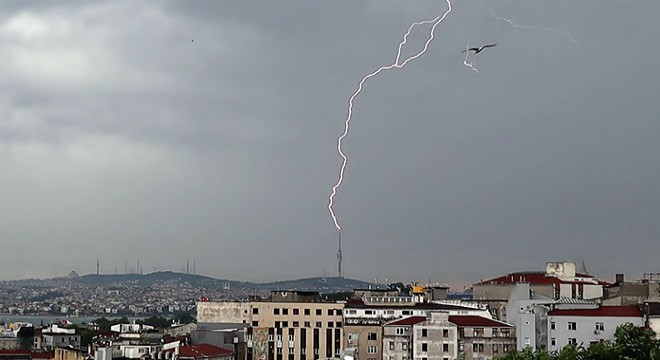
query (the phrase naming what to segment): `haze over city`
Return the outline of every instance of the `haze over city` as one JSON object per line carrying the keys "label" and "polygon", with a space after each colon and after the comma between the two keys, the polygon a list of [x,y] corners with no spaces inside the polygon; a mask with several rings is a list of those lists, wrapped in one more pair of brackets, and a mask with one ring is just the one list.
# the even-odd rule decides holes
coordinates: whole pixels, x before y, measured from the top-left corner
{"label": "haze over city", "polygon": [[[335,183],[341,161],[335,147],[346,117],[348,99],[364,75],[393,62],[399,42],[412,22],[436,17],[448,9],[444,0],[327,2],[292,1],[192,2],[74,1],[46,2],[5,1],[0,9],[0,188],[0,279],[95,273],[97,257],[102,273],[121,272],[139,259],[144,271],[185,269],[186,261],[195,262],[197,274],[255,282],[336,274],[337,233],[326,208],[331,186]],[[660,124],[657,110],[660,2],[469,0],[453,3],[453,10],[438,27],[426,54],[402,69],[389,71],[369,80],[355,104],[351,130],[343,146],[349,158],[345,181],[337,194],[335,208],[341,220],[345,275],[349,278],[465,282],[518,270],[542,270],[546,260],[573,260],[606,279],[616,273],[656,272],[660,227]],[[430,26],[414,29],[403,53],[410,55],[423,48]],[[463,48],[498,43],[471,58],[478,73],[465,66]]]}

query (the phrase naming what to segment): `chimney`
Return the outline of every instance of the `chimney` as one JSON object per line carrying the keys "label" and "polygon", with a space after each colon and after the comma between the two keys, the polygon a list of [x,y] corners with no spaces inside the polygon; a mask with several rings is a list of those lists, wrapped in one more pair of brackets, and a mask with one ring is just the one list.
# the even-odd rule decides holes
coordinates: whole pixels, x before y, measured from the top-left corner
{"label": "chimney", "polygon": [[619,273],[615,275],[616,283],[619,284],[623,283],[624,281],[624,274]]}

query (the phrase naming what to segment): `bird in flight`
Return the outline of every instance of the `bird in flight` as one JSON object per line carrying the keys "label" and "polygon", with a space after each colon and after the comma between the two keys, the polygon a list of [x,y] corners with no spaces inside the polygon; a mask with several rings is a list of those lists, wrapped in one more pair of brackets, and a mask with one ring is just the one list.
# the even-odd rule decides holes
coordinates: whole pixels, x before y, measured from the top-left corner
{"label": "bird in flight", "polygon": [[486,48],[493,47],[497,45],[498,44],[486,44],[488,45],[483,45],[480,47],[475,47],[464,50],[461,52],[464,53],[468,51],[468,50],[473,51],[474,51],[474,54],[478,54],[479,53]]}

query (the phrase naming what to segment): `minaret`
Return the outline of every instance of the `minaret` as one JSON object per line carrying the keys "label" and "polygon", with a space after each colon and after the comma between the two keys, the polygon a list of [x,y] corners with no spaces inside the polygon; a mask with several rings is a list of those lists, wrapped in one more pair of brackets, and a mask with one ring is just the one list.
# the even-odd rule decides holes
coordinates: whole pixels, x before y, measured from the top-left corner
{"label": "minaret", "polygon": [[342,266],[343,255],[342,257],[341,242],[341,231],[339,231],[338,246],[338,251],[337,255],[338,263],[338,276],[341,278],[343,278]]}
{"label": "minaret", "polygon": [[96,274],[98,277],[100,270],[100,260],[101,259],[97,258],[96,270]]}

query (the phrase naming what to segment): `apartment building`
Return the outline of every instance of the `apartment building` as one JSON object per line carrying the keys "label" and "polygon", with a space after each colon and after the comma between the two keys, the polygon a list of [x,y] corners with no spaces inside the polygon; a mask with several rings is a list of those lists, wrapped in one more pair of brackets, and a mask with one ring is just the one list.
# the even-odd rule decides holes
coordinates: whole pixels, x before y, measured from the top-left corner
{"label": "apartment building", "polygon": [[582,345],[586,347],[591,344],[605,340],[613,340],[615,331],[618,326],[626,323],[630,323],[636,326],[644,326],[645,324],[643,313],[638,306],[601,306],[595,305],[591,308],[554,309],[548,312],[548,323],[549,345],[548,349],[551,351],[558,350],[569,344]]}
{"label": "apartment building", "polygon": [[512,325],[499,321],[479,316],[467,315],[449,316],[449,321],[457,325],[459,334],[459,353],[465,353],[465,359],[479,358],[478,359],[488,360],[516,349],[516,344],[515,332]]}
{"label": "apartment building", "polygon": [[417,323],[413,325],[413,334],[412,343],[413,351],[412,358],[415,360],[453,360],[457,358],[458,354],[458,327],[449,321],[449,312],[444,312],[436,311],[430,313],[424,321]]}
{"label": "apartment building", "polygon": [[198,302],[198,322],[203,326],[210,323],[221,324],[227,327],[234,325],[245,325],[246,360],[307,360],[338,357],[342,351],[343,327],[343,303],[322,301],[318,292],[294,291],[272,291],[270,299],[241,302]]}
{"label": "apartment building", "polygon": [[382,344],[383,348],[383,360],[411,360],[413,357],[413,326],[426,320],[426,316],[413,316],[389,322],[383,326],[383,340]]}
{"label": "apartment building", "polygon": [[603,297],[605,287],[609,285],[608,283],[597,279],[591,275],[577,272],[575,262],[547,262],[545,272],[517,272],[482,281],[473,285],[473,299],[486,302],[491,309],[494,316],[500,320],[510,322],[506,313],[506,305],[517,284],[528,284],[534,293],[543,296],[553,299],[567,298],[580,299],[598,299]]}

